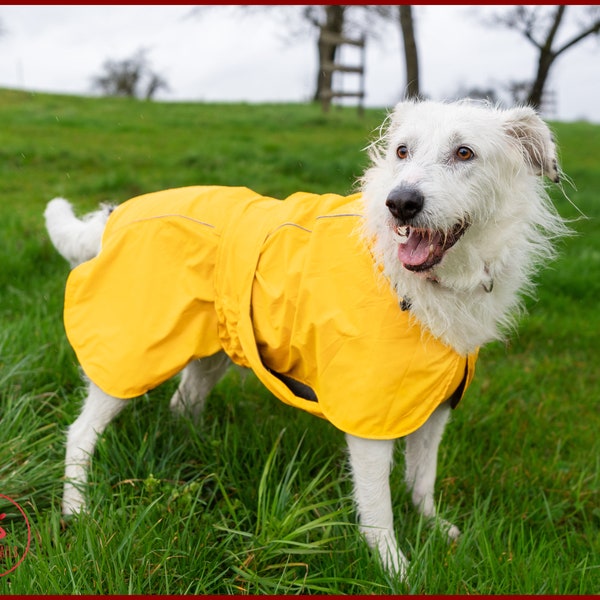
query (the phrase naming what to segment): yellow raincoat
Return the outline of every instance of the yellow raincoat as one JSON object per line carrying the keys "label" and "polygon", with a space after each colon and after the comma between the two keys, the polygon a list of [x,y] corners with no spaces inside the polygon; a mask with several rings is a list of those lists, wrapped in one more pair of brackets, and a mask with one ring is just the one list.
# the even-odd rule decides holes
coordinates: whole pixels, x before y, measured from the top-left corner
{"label": "yellow raincoat", "polygon": [[[476,354],[465,358],[409,322],[409,312],[402,312],[388,282],[378,273],[367,244],[360,234],[364,222],[361,197],[296,193],[284,201],[264,197],[244,187],[188,187],[143,195],[118,206],[109,218],[99,256],[72,270],[66,286],[64,319],[67,335],[87,376],[109,395],[125,399],[141,395],[180,371],[188,362],[223,350],[239,365],[251,367],[269,390],[282,401],[324,418],[343,431],[370,439],[388,439],[405,436],[422,425],[437,406],[458,391],[454,400],[458,401],[473,377]],[[290,379],[309,388],[308,394],[289,384]]]}

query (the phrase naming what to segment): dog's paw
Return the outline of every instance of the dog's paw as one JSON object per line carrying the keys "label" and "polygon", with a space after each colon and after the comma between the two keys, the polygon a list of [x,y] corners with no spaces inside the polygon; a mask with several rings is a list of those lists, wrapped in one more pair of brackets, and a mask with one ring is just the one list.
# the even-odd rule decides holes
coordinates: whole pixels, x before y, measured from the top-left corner
{"label": "dog's paw", "polygon": [[407,573],[409,565],[408,561],[402,552],[396,548],[394,549],[387,547],[384,549],[380,548],[378,549],[380,558],[384,568],[389,575],[403,582],[407,581]]}
{"label": "dog's paw", "polygon": [[390,530],[383,528],[375,527],[361,526],[360,529],[369,547],[377,553],[380,563],[389,575],[403,582],[406,578],[408,567],[408,561],[403,553],[398,546],[394,533]]}
{"label": "dog's paw", "polygon": [[435,518],[432,523],[433,527],[440,530],[446,537],[449,543],[456,541],[460,536],[461,532],[457,526],[448,521],[444,519],[439,518]]}

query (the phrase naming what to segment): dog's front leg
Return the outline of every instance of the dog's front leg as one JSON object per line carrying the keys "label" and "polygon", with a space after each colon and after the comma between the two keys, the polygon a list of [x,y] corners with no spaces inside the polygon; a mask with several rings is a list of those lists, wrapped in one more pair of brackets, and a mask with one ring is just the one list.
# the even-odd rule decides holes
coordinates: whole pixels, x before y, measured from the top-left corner
{"label": "dog's front leg", "polygon": [[95,449],[98,438],[112,419],[116,417],[126,405],[126,401],[112,397],[100,390],[97,386],[90,382],[88,394],[81,412],[79,416],[68,429],[65,463],[65,480],[63,498],[63,514],[68,515],[80,512],[85,506],[84,492],[83,488],[87,480],[87,472],[91,456]]}
{"label": "dog's front leg", "polygon": [[434,498],[434,491],[437,468],[438,451],[444,430],[450,414],[450,406],[446,403],[437,408],[424,425],[414,432],[406,437],[405,457],[406,461],[406,482],[408,487],[412,492],[412,499],[419,512],[441,528],[451,540],[459,537],[460,533],[459,529],[450,523],[437,517]]}
{"label": "dog's front leg", "polygon": [[408,562],[398,547],[394,531],[393,517],[389,479],[393,456],[394,440],[370,440],[346,434],[349,449],[351,466],[354,484],[354,497],[360,518],[360,528],[370,547],[376,549],[386,569],[404,579]]}

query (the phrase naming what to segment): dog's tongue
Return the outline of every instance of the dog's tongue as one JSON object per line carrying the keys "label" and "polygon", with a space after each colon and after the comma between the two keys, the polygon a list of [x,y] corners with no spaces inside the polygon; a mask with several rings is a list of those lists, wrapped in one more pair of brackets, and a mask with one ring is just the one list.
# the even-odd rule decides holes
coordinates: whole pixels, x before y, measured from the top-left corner
{"label": "dog's tongue", "polygon": [[411,229],[407,241],[398,247],[398,257],[403,265],[414,266],[418,266],[424,264],[431,258],[435,251],[441,244],[441,236],[439,232],[433,232],[425,230]]}

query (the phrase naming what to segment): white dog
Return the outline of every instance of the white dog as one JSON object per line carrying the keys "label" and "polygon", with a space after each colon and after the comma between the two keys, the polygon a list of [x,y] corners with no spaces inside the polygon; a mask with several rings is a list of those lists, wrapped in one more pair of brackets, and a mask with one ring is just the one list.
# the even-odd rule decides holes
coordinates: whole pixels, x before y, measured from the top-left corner
{"label": "white dog", "polygon": [[395,438],[406,437],[406,482],[419,513],[439,524],[452,540],[460,534],[457,527],[435,517],[434,486],[438,448],[451,407],[458,402],[471,379],[478,348],[492,340],[501,339],[513,324],[536,267],[554,256],[553,241],[569,232],[544,191],[543,175],[558,184],[559,175],[553,139],[547,125],[529,107],[503,110],[476,103],[399,103],[382,128],[382,136],[370,148],[372,163],[362,178],[360,193],[350,196],[296,194],[283,202],[264,198],[245,188],[189,188],[149,194],[79,220],[66,200],[57,197],[48,204],[45,214],[48,232],[58,251],[74,265],[86,261],[71,272],[67,287],[65,313],[66,330],[90,383],[83,411],[68,432],[63,510],[67,515],[83,509],[87,465],[99,435],[127,403],[122,400],[139,395],[183,369],[182,380],[170,404],[176,410],[200,411],[206,396],[231,362],[252,367],[270,390],[285,402],[326,418],[346,433],[361,530],[388,570],[404,578],[408,564],[395,538],[389,480]]}

